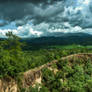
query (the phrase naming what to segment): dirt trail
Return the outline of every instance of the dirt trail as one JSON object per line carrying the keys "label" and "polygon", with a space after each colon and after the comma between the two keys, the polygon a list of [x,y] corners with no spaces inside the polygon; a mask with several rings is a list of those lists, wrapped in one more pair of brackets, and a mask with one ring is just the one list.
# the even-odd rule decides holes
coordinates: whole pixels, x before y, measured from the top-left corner
{"label": "dirt trail", "polygon": [[[77,53],[79,54],[74,54],[67,56],[61,58],[60,60],[71,59],[75,57],[81,58],[84,57],[89,56],[87,57],[92,57],[92,53]],[[53,60],[52,62],[48,63],[36,68],[30,70],[24,73],[24,75],[30,72],[33,72],[38,71],[48,66],[51,66],[53,63],[57,63],[59,61],[57,60]]]}
{"label": "dirt trail", "polygon": [[[43,68],[47,68],[51,66],[53,64],[58,62],[58,60],[53,60],[52,62],[48,63],[34,69],[32,69],[24,73],[24,84],[23,82],[24,85],[22,86],[27,87],[30,85],[33,85],[34,84],[36,80],[41,78],[41,71]],[[61,58],[60,60],[70,60],[76,58],[80,59],[84,59],[87,58],[85,59],[91,58],[92,60],[92,53],[77,53],[79,54],[74,54],[67,56]],[[40,80],[40,82],[41,82],[41,81]]]}

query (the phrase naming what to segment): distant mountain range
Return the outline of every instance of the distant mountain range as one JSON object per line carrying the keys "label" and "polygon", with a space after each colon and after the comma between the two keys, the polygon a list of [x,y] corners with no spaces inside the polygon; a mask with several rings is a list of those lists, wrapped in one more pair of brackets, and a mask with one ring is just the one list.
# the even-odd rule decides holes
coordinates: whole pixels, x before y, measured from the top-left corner
{"label": "distant mountain range", "polygon": [[69,36],[91,36],[91,34],[79,32],[80,33],[67,33],[59,32],[55,32],[53,33],[49,33],[48,36],[51,37],[52,36],[57,37],[66,36],[64,37]]}
{"label": "distant mountain range", "polygon": [[[69,45],[73,44],[80,45],[92,45],[92,35],[91,34],[83,33],[63,33],[59,32],[61,33],[54,33],[53,35],[49,34],[48,36],[45,36],[37,38],[24,38],[20,41],[26,42],[29,46],[31,45],[35,46],[39,46],[46,45],[44,46],[51,45]],[[2,38],[1,39],[2,41]]]}
{"label": "distant mountain range", "polygon": [[52,35],[37,38],[30,38],[22,39],[25,41],[29,44],[37,46],[38,45],[68,45],[72,44],[85,45],[92,45],[92,35],[85,33],[54,33],[57,35],[51,36]]}

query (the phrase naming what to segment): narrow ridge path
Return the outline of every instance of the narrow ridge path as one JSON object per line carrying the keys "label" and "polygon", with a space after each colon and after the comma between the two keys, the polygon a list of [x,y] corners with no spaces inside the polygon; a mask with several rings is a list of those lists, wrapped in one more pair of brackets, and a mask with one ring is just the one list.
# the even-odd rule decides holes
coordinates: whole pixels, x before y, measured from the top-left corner
{"label": "narrow ridge path", "polygon": [[[28,87],[30,85],[34,84],[34,82],[36,79],[41,77],[41,70],[44,68],[50,67],[51,65],[58,62],[58,60],[53,60],[53,61],[38,67],[33,69],[31,69],[28,71],[24,72],[24,78],[23,85],[24,87]],[[75,57],[79,58],[79,59],[88,57],[92,58],[92,53],[77,53],[79,54],[74,54],[66,56],[61,58],[60,60],[70,60],[75,58]]]}

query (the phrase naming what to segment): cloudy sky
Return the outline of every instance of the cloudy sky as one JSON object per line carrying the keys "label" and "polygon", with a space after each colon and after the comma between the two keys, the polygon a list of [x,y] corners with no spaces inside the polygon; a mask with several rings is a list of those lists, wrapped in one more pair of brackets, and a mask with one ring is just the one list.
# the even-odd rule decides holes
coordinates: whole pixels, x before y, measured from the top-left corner
{"label": "cloudy sky", "polygon": [[4,37],[6,32],[11,31],[15,34],[21,37],[33,37],[48,36],[53,35],[56,33],[74,33],[81,32],[88,33],[92,34],[92,0],[0,0],[0,37]]}

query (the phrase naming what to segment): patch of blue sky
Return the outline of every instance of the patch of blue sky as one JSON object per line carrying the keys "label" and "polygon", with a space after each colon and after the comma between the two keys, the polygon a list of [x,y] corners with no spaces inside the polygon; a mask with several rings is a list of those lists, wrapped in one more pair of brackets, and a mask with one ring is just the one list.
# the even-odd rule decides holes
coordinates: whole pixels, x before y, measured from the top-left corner
{"label": "patch of blue sky", "polygon": [[[0,29],[4,30],[5,29],[17,29],[16,24],[15,22],[12,22],[8,24],[0,27]],[[0,22],[2,22],[1,19]]]}

